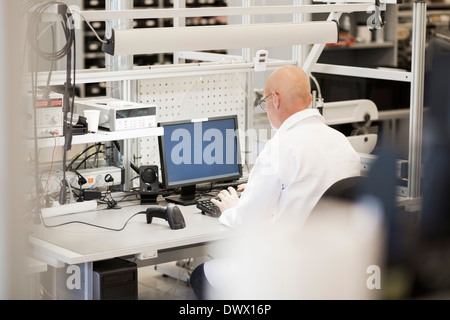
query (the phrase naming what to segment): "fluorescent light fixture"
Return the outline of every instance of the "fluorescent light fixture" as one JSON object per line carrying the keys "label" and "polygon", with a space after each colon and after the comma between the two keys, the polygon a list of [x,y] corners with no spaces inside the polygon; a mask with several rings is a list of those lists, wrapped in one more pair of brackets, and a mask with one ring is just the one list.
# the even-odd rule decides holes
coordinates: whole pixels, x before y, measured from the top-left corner
{"label": "fluorescent light fixture", "polygon": [[102,46],[102,51],[111,55],[125,55],[140,54],[163,53],[181,51],[194,51],[247,48],[266,47],[323,43],[334,43],[338,41],[338,25],[336,21],[314,21],[316,22],[273,24],[227,25],[219,26],[183,27],[152,28],[138,29],[112,30],[112,35]]}

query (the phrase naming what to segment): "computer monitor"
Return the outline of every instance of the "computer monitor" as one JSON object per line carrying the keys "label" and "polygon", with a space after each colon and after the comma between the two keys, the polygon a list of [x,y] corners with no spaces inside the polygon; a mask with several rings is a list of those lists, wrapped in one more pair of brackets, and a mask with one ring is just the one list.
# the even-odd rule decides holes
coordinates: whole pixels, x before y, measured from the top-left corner
{"label": "computer monitor", "polygon": [[239,179],[242,175],[242,169],[240,153],[240,144],[238,130],[238,119],[236,115],[231,115],[201,119],[159,123],[158,125],[164,128],[164,134],[158,137],[161,169],[161,180],[163,188],[170,188],[181,187],[181,193],[165,197],[167,201],[183,205],[191,205],[196,203],[196,184],[219,181],[230,181]]}

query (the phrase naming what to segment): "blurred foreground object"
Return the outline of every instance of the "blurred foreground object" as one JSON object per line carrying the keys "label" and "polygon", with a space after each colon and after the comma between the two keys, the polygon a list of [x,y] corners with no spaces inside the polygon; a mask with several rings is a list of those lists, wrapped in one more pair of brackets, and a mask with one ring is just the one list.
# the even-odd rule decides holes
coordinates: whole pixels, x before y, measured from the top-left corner
{"label": "blurred foreground object", "polygon": [[227,264],[220,260],[216,263],[221,263],[224,282],[221,284],[223,295],[211,297],[221,299],[376,299],[380,297],[381,279],[384,241],[383,216],[376,207],[335,200],[326,200],[320,202],[311,215],[309,220],[301,230],[295,227],[295,221],[282,220],[273,225],[270,229],[247,234],[229,243],[225,249],[231,254]]}

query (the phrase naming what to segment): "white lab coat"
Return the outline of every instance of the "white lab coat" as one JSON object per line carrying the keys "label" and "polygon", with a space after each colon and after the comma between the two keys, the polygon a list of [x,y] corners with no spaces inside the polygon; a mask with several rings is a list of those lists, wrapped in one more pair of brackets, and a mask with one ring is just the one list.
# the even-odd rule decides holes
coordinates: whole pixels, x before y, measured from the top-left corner
{"label": "white lab coat", "polygon": [[257,159],[248,179],[247,187],[242,193],[237,207],[224,211],[220,218],[220,222],[232,228],[236,228],[270,222],[283,216],[294,216],[299,228],[303,225],[309,214],[328,187],[338,180],[351,176],[360,175],[360,157],[343,134],[325,124],[324,119],[316,109],[306,109],[293,115],[285,121],[271,140],[267,143]]}
{"label": "white lab coat", "polygon": [[[342,133],[330,127],[324,123],[324,119],[316,109],[306,109],[293,115],[285,121],[271,140],[267,143],[257,159],[248,179],[247,185],[241,196],[237,206],[223,212],[218,221],[228,226],[240,230],[247,227],[251,228],[270,224],[276,219],[290,219],[296,228],[300,229],[303,225],[316,204],[328,187],[338,180],[352,176],[360,175],[360,158],[347,139]],[[232,276],[234,272],[239,272],[239,264],[217,259],[205,263],[204,269],[206,276],[213,287],[220,288],[227,284],[227,277]]]}

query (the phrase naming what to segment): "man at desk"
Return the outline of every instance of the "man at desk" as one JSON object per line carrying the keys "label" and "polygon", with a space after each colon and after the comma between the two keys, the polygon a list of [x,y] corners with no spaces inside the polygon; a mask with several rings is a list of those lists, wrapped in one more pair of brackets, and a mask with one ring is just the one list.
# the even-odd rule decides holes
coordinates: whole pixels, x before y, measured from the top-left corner
{"label": "man at desk", "polygon": [[233,228],[267,222],[282,215],[295,215],[300,228],[319,199],[328,187],[336,181],[351,176],[360,175],[360,158],[347,139],[342,133],[326,125],[318,110],[308,108],[312,99],[308,77],[301,68],[294,66],[286,66],[277,70],[267,79],[264,91],[264,97],[260,104],[262,108],[267,110],[268,119],[273,127],[278,129],[275,135],[266,145],[256,161],[244,190],[239,199],[235,189],[222,190],[218,195],[219,200],[212,201],[223,211],[219,221]]}
{"label": "man at desk", "polygon": [[[267,111],[268,118],[271,124],[277,131],[273,138],[267,143],[257,159],[248,179],[248,181],[239,198],[235,189],[229,188],[220,192],[217,199],[211,199],[221,210],[220,222],[232,228],[239,229],[267,225],[278,219],[290,219],[300,230],[310,213],[327,188],[337,181],[347,177],[360,175],[360,157],[343,134],[325,124],[324,119],[317,109],[309,109],[312,99],[310,84],[308,77],[302,69],[296,66],[284,66],[274,71],[266,81],[263,98],[260,102],[260,106]],[[194,290],[201,299],[205,297],[196,289],[199,272],[201,279],[205,274],[210,283],[214,283],[214,278],[220,277],[214,270],[210,261],[198,267],[191,276],[191,282]]]}

